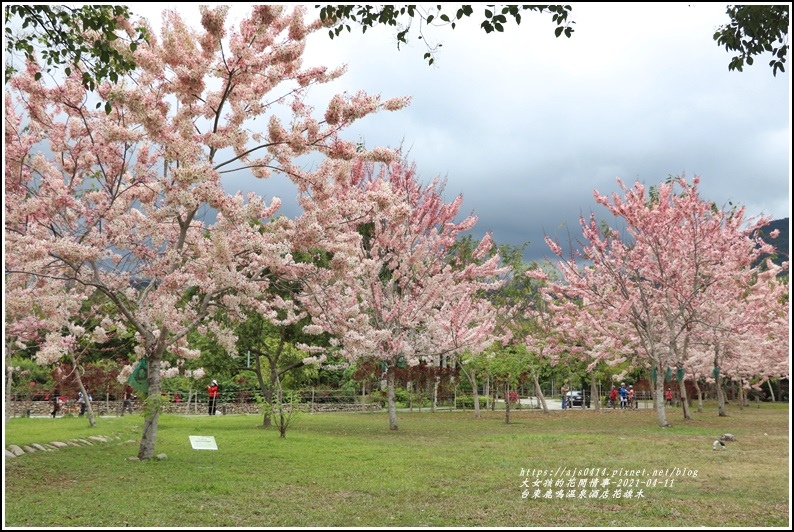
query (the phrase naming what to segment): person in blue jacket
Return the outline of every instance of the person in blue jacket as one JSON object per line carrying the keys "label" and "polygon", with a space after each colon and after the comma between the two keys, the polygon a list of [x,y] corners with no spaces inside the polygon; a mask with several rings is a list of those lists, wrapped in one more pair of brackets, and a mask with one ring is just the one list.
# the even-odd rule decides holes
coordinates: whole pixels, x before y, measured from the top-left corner
{"label": "person in blue jacket", "polygon": [[627,408],[628,392],[625,383],[621,383],[619,390],[620,402],[620,406],[622,409]]}

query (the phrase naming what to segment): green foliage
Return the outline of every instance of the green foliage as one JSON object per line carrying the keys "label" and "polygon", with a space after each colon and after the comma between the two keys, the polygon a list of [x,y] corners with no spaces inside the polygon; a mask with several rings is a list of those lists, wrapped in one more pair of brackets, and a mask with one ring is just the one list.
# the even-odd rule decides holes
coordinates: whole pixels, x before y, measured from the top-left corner
{"label": "green foliage", "polygon": [[[345,30],[351,32],[350,22],[357,23],[365,34],[368,29],[380,25],[398,27],[396,37],[398,50],[406,42],[415,20],[419,21],[418,40],[424,40],[427,50],[423,56],[430,66],[435,62],[435,54],[442,45],[432,45],[427,39],[427,30],[431,27],[449,26],[453,31],[460,20],[471,17],[474,12],[472,5],[459,5],[451,9],[441,4],[434,6],[413,4],[412,5],[314,5],[320,9],[320,18],[329,28],[330,39],[337,37]],[[728,5],[727,10],[731,22],[719,27],[712,38],[729,52],[739,52],[729,63],[729,70],[742,71],[745,64],[752,65],[754,56],[769,52],[773,56],[769,64],[775,77],[778,70],[783,72],[788,48],[787,39],[789,20],[789,4],[774,5]],[[569,5],[509,5],[501,6],[485,4],[480,26],[486,33],[503,32],[510,18],[519,26],[521,21],[521,13],[527,10],[540,13],[547,12],[552,14],[552,20],[556,25],[554,32],[556,37],[563,35],[570,38],[574,30],[572,25],[576,23],[568,18],[573,8]]]}
{"label": "green foliage", "polygon": [[162,410],[162,405],[168,400],[166,396],[162,395],[146,395],[142,394],[138,396],[141,400],[142,412],[143,416],[147,418],[154,416],[154,414]]}
{"label": "green foliage", "polygon": [[[455,399],[455,407],[465,409],[474,409],[474,397],[469,395],[458,395]],[[478,395],[478,401],[480,405],[480,408],[485,408],[487,405],[487,398],[483,396]]]}
{"label": "green foliage", "polygon": [[268,403],[263,400],[260,404],[263,409],[263,415],[271,418],[273,423],[278,430],[281,438],[285,438],[287,431],[299,418],[302,414],[306,412],[306,407],[301,404],[301,394],[293,391],[285,392],[280,391],[277,400],[272,403]]}
{"label": "green foliage", "polygon": [[754,61],[754,56],[770,53],[772,58],[769,64],[775,77],[778,70],[785,72],[784,66],[788,48],[789,5],[785,4],[778,5],[729,5],[726,12],[730,18],[730,23],[720,26],[714,34],[713,39],[721,46],[725,45],[726,51],[739,53],[731,59],[728,69],[742,71],[745,64],[752,65]]}
{"label": "green foliage", "polygon": [[[78,7],[62,5],[5,5],[5,20],[6,52],[9,56],[5,66],[5,82],[18,70],[8,61],[14,52],[22,53],[28,59],[36,61],[36,52],[46,65],[45,72],[50,72],[53,67],[63,67],[66,75],[71,75],[72,69],[81,73],[83,85],[92,92],[103,81],[117,82],[122,77],[136,67],[132,54],[140,44],[149,38],[144,27],[136,27],[137,36],[129,41],[126,47],[118,48],[113,43],[120,38],[119,21],[130,18],[131,13],[125,5],[85,5]],[[107,101],[104,107],[108,113],[111,105]],[[89,37],[86,32],[92,32],[94,36]]]}
{"label": "green foliage", "polygon": [[[419,19],[420,26],[418,40],[424,40],[428,49],[423,58],[431,65],[436,61],[434,54],[441,45],[434,46],[429,44],[422,28],[447,26],[454,30],[461,19],[470,17],[474,13],[472,5],[462,5],[449,12],[444,11],[449,7],[439,4],[434,7],[426,5],[314,5],[320,9],[320,18],[329,28],[329,38],[339,37],[343,30],[352,31],[348,22],[353,22],[360,25],[364,34],[368,29],[380,25],[399,27],[396,37],[398,49],[407,42],[407,36],[415,19]],[[552,20],[556,23],[555,36],[565,35],[570,38],[574,30],[568,18],[571,9],[571,5],[509,5],[499,8],[494,5],[486,5],[483,12],[483,20],[479,26],[487,33],[503,32],[510,16],[519,26],[522,11],[548,12],[553,14]]]}

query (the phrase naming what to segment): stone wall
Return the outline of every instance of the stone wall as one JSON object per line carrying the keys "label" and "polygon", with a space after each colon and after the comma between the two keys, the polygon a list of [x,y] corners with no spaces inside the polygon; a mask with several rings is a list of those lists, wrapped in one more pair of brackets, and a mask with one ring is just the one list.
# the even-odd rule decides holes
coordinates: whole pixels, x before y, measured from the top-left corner
{"label": "stone wall", "polygon": [[[45,401],[10,401],[12,417],[37,416],[49,416],[52,410],[52,403]],[[306,403],[307,410],[312,413],[329,412],[344,412],[381,411],[380,405],[369,403],[362,404]],[[172,402],[163,404],[163,413],[171,413],[195,415],[207,414],[207,403],[202,402],[181,403]],[[218,414],[261,414],[261,408],[255,403],[219,403],[216,410]],[[95,415],[120,415],[122,401],[92,401],[92,408]],[[71,400],[62,406],[56,417],[70,414],[75,415],[79,413],[79,406],[75,401]],[[136,400],[133,404],[133,413],[141,413],[141,404]]]}

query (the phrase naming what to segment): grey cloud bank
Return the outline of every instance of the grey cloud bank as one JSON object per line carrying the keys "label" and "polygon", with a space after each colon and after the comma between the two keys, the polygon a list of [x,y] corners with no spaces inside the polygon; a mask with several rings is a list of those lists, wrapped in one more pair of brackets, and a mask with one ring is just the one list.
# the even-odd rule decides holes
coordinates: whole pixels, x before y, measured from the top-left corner
{"label": "grey cloud bank", "polygon": [[[479,218],[474,235],[491,230],[496,241],[514,244],[530,242],[524,257],[529,261],[552,257],[543,240],[545,233],[564,243],[581,236],[578,219],[596,208],[592,195],[594,188],[607,195],[618,191],[616,176],[630,186],[636,179],[650,186],[665,180],[670,175],[701,176],[701,196],[719,205],[744,204],[750,216],[790,217],[791,189],[791,80],[788,72],[773,76],[765,56],[740,73],[727,71],[731,55],[711,39],[718,25],[728,22],[724,4],[632,4],[588,3],[573,5],[574,35],[555,39],[550,15],[525,14],[519,27],[511,23],[502,34],[485,34],[478,26],[481,6],[475,7],[475,15],[452,31],[443,27],[431,35],[444,44],[433,68],[421,59],[425,49],[414,39],[397,51],[393,28],[374,28],[362,36],[358,28],[331,41],[324,32],[312,36],[307,44],[305,66],[348,64],[348,74],[309,95],[320,113],[332,94],[362,90],[388,97],[411,95],[413,104],[402,111],[372,115],[347,132],[348,138],[364,141],[369,146],[403,147],[424,181],[444,175],[448,199],[463,193],[462,215],[473,211]],[[291,188],[277,179],[247,186],[266,196],[281,195],[286,215],[297,212]],[[165,8],[168,4],[129,4],[133,12],[159,21],[153,7]],[[250,8],[235,3],[227,20],[239,20]],[[186,18],[198,26],[198,9],[180,7]],[[231,193],[244,186],[240,180],[228,181]]]}

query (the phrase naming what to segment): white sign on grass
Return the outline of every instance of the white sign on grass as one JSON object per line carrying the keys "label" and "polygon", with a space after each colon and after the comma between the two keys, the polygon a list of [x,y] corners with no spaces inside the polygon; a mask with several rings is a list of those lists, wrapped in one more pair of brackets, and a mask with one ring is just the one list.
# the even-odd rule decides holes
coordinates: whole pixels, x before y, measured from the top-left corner
{"label": "white sign on grass", "polygon": [[214,436],[189,436],[192,448],[198,450],[218,450],[218,449]]}

